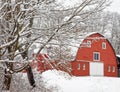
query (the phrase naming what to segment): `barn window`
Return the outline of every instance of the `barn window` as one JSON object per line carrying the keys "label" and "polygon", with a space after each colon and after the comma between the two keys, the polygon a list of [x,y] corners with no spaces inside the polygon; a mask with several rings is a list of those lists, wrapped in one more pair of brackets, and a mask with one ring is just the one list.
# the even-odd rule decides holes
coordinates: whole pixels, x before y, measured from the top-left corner
{"label": "barn window", "polygon": [[112,71],[111,70],[111,67],[109,65],[108,67],[108,72]]}
{"label": "barn window", "polygon": [[83,70],[85,70],[85,64],[83,64],[82,68],[83,66]]}
{"label": "barn window", "polygon": [[93,60],[96,61],[100,61],[100,53],[98,52],[94,52],[93,55]]}
{"label": "barn window", "polygon": [[77,69],[80,70],[80,64],[79,62]]}
{"label": "barn window", "polygon": [[115,72],[115,67],[113,65],[112,70],[112,72]]}
{"label": "barn window", "polygon": [[87,47],[91,47],[91,41],[87,41]]}
{"label": "barn window", "polygon": [[106,49],[106,43],[104,42],[102,42],[102,49]]}

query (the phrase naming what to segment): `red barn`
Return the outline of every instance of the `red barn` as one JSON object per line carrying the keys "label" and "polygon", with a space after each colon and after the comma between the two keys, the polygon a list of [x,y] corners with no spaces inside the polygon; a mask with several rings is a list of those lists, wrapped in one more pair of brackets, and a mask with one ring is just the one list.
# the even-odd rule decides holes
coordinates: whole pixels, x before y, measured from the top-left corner
{"label": "red barn", "polygon": [[72,67],[72,74],[76,76],[89,76],[87,75],[94,76],[111,76],[116,77],[118,76],[117,61],[115,53],[113,48],[109,41],[103,36],[101,34],[97,33],[92,33],[94,34],[91,34],[84,39],[82,43],[81,43],[77,53],[76,58],[72,63],[71,61]]}
{"label": "red barn", "polygon": [[33,58],[34,56],[35,58],[30,64],[32,68],[33,69],[37,69],[37,71],[39,71],[41,73],[47,70],[57,69],[58,70],[64,71],[72,75],[70,69],[71,71],[71,66],[70,68],[71,64],[70,62],[61,62],[58,60],[53,60],[46,54],[37,54],[39,55],[33,54]]}

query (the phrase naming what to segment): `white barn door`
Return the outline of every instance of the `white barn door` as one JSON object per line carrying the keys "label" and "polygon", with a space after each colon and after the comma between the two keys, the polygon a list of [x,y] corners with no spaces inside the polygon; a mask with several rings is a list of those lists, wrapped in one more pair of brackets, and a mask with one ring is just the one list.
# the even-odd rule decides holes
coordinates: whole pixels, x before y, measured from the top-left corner
{"label": "white barn door", "polygon": [[104,64],[100,62],[90,62],[90,76],[104,76]]}

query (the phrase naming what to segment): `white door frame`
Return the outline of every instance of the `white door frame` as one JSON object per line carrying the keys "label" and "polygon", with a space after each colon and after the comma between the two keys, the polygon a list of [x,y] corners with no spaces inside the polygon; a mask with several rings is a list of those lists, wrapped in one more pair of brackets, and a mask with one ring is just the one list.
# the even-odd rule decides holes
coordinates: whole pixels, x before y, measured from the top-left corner
{"label": "white door frame", "polygon": [[90,62],[89,68],[90,76],[104,76],[104,64],[101,62]]}

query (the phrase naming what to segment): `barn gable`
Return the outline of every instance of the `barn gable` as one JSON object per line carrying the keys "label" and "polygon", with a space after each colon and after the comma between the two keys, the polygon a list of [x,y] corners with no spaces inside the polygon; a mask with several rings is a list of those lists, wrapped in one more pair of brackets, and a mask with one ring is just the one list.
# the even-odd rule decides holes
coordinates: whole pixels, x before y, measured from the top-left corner
{"label": "barn gable", "polygon": [[[117,76],[117,62],[115,53],[113,48],[109,41],[103,36],[101,34],[97,33],[92,33],[94,34],[91,34],[84,39],[80,45],[80,46],[77,53],[75,61],[73,63],[73,74],[78,75],[76,74],[80,75],[80,74],[77,73],[84,70],[77,69],[76,67],[74,70],[74,65],[78,65],[77,66],[81,63],[83,64],[83,62],[89,62],[89,65],[86,65],[86,71],[85,69],[82,75],[86,75],[85,71],[89,75],[94,73],[90,72],[91,71],[95,72],[94,69],[99,70],[97,71],[96,71],[96,75],[99,74],[97,75],[112,76]],[[93,68],[93,66],[98,66],[95,68]],[[97,73],[97,72],[101,72],[101,74]],[[97,68],[98,67],[100,68]],[[90,69],[87,69],[88,68]],[[94,74],[95,76],[95,73]]]}

